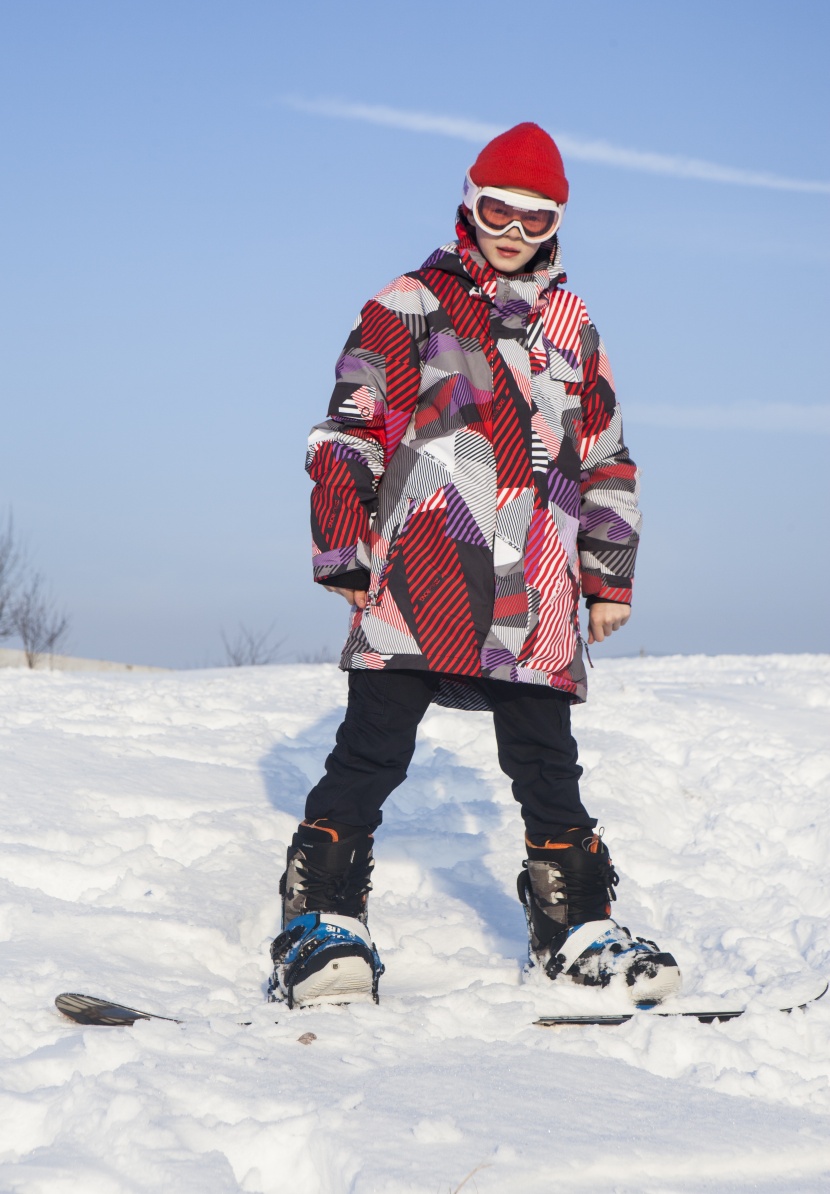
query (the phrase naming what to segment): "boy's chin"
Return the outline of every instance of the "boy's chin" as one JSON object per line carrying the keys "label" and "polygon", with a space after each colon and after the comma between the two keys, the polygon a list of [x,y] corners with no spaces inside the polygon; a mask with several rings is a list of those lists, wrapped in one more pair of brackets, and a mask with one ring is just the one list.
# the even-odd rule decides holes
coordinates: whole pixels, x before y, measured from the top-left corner
{"label": "boy's chin", "polygon": [[522,271],[527,265],[532,258],[532,253],[529,258],[526,254],[520,253],[513,255],[506,255],[495,251],[488,259],[493,268],[502,273],[508,274]]}

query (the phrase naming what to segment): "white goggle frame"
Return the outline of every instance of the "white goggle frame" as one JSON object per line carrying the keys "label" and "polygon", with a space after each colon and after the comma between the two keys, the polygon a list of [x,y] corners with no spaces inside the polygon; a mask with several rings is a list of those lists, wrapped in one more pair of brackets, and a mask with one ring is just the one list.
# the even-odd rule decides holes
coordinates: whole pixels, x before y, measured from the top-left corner
{"label": "white goggle frame", "polygon": [[[523,240],[529,244],[540,244],[553,238],[560,228],[567,204],[535,196],[523,195],[515,191],[491,186],[478,187],[472,180],[468,172],[465,176],[463,192],[463,203],[470,211],[478,227],[488,235],[501,236],[514,226],[518,229]],[[557,217],[552,228],[541,235],[533,236],[529,235],[519,220],[513,220],[501,229],[494,229],[483,221],[478,212],[478,201],[483,196],[489,196],[514,207],[529,211],[534,210],[554,211]]]}

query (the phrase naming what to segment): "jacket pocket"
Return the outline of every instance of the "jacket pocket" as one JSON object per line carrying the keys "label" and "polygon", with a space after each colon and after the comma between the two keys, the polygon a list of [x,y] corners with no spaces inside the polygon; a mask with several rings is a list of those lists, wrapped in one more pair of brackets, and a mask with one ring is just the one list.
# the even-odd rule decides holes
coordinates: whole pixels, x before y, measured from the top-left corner
{"label": "jacket pocket", "polygon": [[[390,576],[396,560],[400,554],[410,515],[415,503],[410,498],[408,507],[403,519],[390,536],[389,544],[384,557],[379,562],[378,580],[368,594],[369,604],[377,604],[388,584]],[[370,530],[370,539],[373,561],[378,554],[377,550],[378,542],[381,538],[373,524]]]}

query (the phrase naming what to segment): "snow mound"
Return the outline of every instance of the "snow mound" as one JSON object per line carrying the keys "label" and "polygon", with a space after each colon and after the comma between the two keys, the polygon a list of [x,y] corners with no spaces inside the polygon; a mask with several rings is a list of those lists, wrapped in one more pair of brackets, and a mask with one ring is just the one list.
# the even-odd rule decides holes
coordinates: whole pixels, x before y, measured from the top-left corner
{"label": "snow mound", "polygon": [[[782,656],[616,660],[597,664],[588,705],[575,711],[587,805],[600,818],[621,880],[617,920],[676,954],[689,997],[750,1005],[745,1017],[722,1025],[642,1017],[613,1029],[544,1030],[532,1019],[569,1001],[540,982],[521,982],[526,936],[514,884],[523,857],[520,817],[497,763],[489,716],[435,709],[426,717],[408,782],[389,799],[378,838],[370,923],[386,967],[380,1005],[288,1011],[264,1001],[269,941],[278,929],[278,877],[308,787],[318,778],[346,700],[344,676],[326,665],[153,675],[0,672],[0,932],[4,976],[0,991],[0,1190],[16,1194],[154,1194],[439,1192],[453,1190],[480,1165],[463,1189],[487,1191],[820,1191],[830,1180],[830,998],[787,1016],[766,1005],[811,992],[830,971],[830,813],[830,658]],[[80,1028],[59,1017],[51,1002],[59,991],[86,991],[187,1021],[183,1026],[150,1021],[131,1028]]]}

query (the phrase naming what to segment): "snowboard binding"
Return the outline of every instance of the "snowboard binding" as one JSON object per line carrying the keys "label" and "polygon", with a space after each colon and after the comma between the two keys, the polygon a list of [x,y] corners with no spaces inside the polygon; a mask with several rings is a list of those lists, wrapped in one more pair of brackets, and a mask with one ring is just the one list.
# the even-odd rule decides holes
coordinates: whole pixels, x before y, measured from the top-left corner
{"label": "snowboard binding", "polygon": [[274,971],[269,987],[269,1000],[285,999],[289,1008],[299,1005],[326,1003],[345,1003],[369,997],[378,1003],[378,984],[384,968],[365,926],[355,918],[311,912],[294,919],[272,944],[271,955]]}
{"label": "snowboard binding", "polygon": [[528,857],[518,878],[518,895],[525,908],[529,940],[529,970],[538,966],[550,980],[600,988],[615,986],[625,992],[626,998],[639,1007],[652,1007],[679,991],[682,980],[676,960],[650,940],[634,936],[609,917],[618,877],[601,836],[579,827],[553,841],[528,841]]}
{"label": "snowboard binding", "polygon": [[285,1000],[290,1007],[315,1003],[344,1003],[367,999],[378,1002],[378,983],[384,969],[370,935],[367,922],[367,903],[373,864],[371,835],[365,830],[327,820],[301,824],[288,850],[286,869],[280,883],[283,912],[283,930],[270,946],[274,969],[268,988],[269,1000]]}

